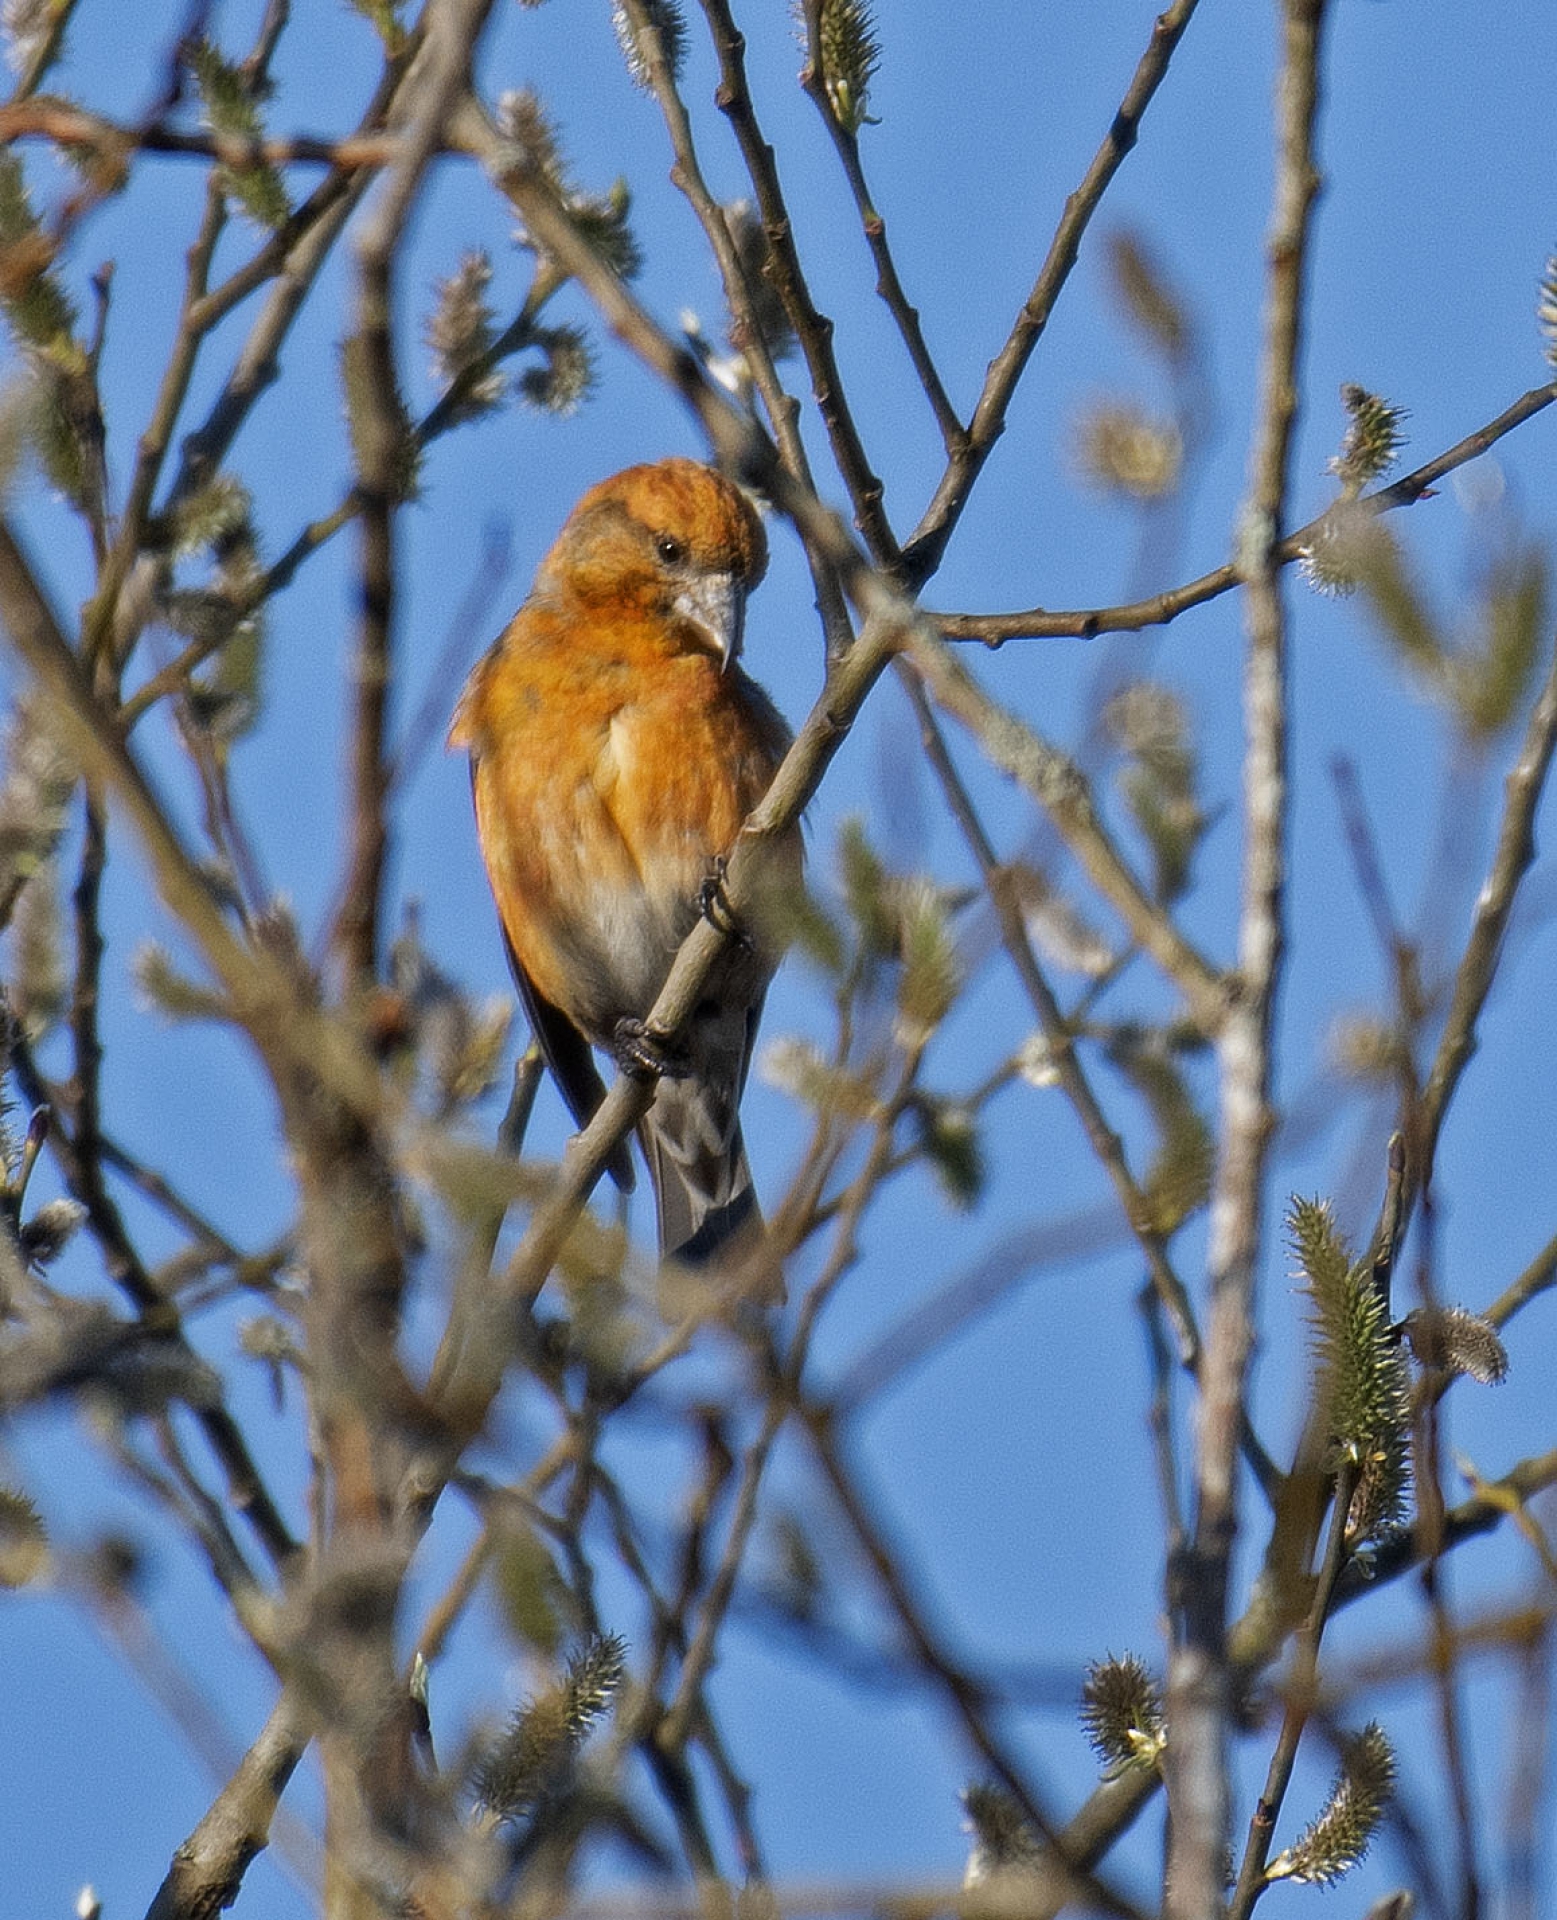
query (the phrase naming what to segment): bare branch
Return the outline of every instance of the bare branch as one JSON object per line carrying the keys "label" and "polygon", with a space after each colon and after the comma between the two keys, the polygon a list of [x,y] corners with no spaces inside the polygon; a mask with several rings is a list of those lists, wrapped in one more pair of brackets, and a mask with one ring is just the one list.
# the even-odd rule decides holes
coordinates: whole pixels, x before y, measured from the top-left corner
{"label": "bare branch", "polygon": [[871,466],[850,408],[832,346],[833,322],[815,308],[797,251],[791,218],[778,176],[776,158],[757,121],[745,72],[744,43],[726,0],[701,0],[719,57],[721,80],[717,100],[736,133],[772,254],[776,284],[811,374],[814,398],[829,436],[835,460],[850,495],[858,527],[877,566],[894,572],[899,558],[898,545],[882,507],[883,485]]}
{"label": "bare branch", "polygon": [[924,338],[920,316],[904,292],[887,237],[885,218],[876,209],[865,177],[858,134],[840,121],[817,62],[813,57],[802,74],[802,82],[820,114],[838,153],[877,271],[876,290],[893,319],[940,432],[948,459],[954,460],[963,455],[968,435],[950,400]]}
{"label": "bare branch", "polygon": [[1140,122],[1165,74],[1199,0],[1176,0],[1154,20],[1150,41],[1106,135],[1080,185],[1070,196],[1037,279],[1006,342],[992,362],[960,452],[949,461],[927,510],[903,548],[903,563],[914,586],[920,586],[935,573],[983,467],[1003,431],[1011,399],[1078,256],[1082,238],[1109,185],[1137,139]]}
{"label": "bare branch", "polygon": [[1223,1127],[1212,1201],[1209,1259],[1211,1293],[1196,1439],[1196,1500],[1191,1543],[1174,1600],[1178,1613],[1168,1679],[1168,1788],[1172,1818],[1166,1909],[1172,1920],[1189,1920],[1219,1907],[1230,1815],[1227,1745],[1232,1701],[1226,1637],[1230,1562],[1238,1525],[1237,1471],[1240,1438],[1247,1424],[1246,1378],[1254,1337],[1254,1297],[1262,1245],[1264,1174],[1274,1131],[1272,1041],[1284,950],[1287,781],[1286,625],[1277,548],[1287,500],[1312,206],[1319,184],[1314,147],[1324,0],[1286,0],[1276,114],[1276,176],[1269,236],[1264,346],[1239,562],[1246,586],[1244,864],[1238,947],[1239,990],[1218,1037]]}
{"label": "bare branch", "polygon": [[1490,867],[1477,899],[1475,918],[1457,970],[1448,1016],[1422,1094],[1415,1137],[1409,1144],[1407,1167],[1408,1203],[1430,1184],[1439,1136],[1457,1085],[1477,1046],[1477,1024],[1496,975],[1504,938],[1522,879],[1536,856],[1532,824],[1546,784],[1557,739],[1557,651],[1530,716],[1521,749],[1505,780],[1505,806]]}
{"label": "bare branch", "polygon": [[310,1727],[292,1694],[285,1693],[239,1767],[178,1851],[147,1913],[146,1920],[201,1920],[230,1906],[253,1859],[269,1842],[271,1825],[284,1790],[306,1749]]}
{"label": "bare branch", "polygon": [[[1172,622],[1183,613],[1233,591],[1243,580],[1239,566],[1230,562],[1183,585],[1139,601],[1115,606],[1071,611],[1051,611],[1041,608],[1002,614],[938,614],[933,617],[944,638],[955,641],[975,641],[993,649],[1018,638],[1089,638],[1106,632],[1132,632]],[[1494,419],[1400,480],[1358,500],[1357,508],[1382,514],[1432,496],[1436,482],[1474,459],[1557,400],[1557,384],[1530,389]],[[1303,558],[1326,523],[1324,514],[1278,541],[1274,555],[1283,566]]]}

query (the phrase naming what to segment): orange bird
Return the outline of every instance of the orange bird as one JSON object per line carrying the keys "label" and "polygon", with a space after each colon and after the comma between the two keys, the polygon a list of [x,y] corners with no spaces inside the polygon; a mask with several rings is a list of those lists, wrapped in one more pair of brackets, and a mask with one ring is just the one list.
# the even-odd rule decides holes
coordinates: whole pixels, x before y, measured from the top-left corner
{"label": "orange bird", "polygon": [[[645,1044],[642,1026],[744,820],[766,791],[791,735],[767,696],[739,667],[745,597],[767,567],[765,532],[748,498],[709,468],[683,458],[618,472],[583,495],[539,568],[529,597],[466,683],[449,740],[470,752],[478,837],[521,997],[548,1064],[580,1127],[592,1117],[605,1091],[590,1048],[608,1050],[625,1070],[662,1074],[639,1135],[656,1193],[661,1255],[706,1262],[760,1221],[737,1116],[762,1004],[778,956],[751,937],[731,940],[708,982],[681,1044],[667,1059]],[[796,828],[775,860],[782,885],[798,885],[802,852]],[[624,1192],[634,1183],[625,1150],[610,1168]]]}

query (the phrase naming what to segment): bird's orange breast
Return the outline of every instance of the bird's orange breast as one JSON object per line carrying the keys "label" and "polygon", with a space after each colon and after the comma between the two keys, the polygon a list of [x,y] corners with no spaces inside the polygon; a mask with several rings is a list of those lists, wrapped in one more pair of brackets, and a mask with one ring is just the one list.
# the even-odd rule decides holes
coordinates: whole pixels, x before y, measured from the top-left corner
{"label": "bird's orange breast", "polygon": [[659,621],[639,613],[607,623],[592,619],[584,633],[560,611],[534,602],[522,611],[474,677],[456,721],[455,739],[472,749],[478,824],[501,917],[516,958],[542,995],[596,1040],[608,1036],[621,1017],[646,1015],[696,914],[701,885],[765,790],[787,743],[787,731],[764,695],[738,670],[724,671],[708,654],[678,646]]}

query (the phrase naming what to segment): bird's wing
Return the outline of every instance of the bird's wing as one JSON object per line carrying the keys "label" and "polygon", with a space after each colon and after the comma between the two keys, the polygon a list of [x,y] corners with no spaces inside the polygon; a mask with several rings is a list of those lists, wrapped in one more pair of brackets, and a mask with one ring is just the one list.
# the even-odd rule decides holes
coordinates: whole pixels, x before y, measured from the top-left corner
{"label": "bird's wing", "polygon": [[756,1046],[756,1041],[766,999],[765,985],[748,1004],[745,1039],[736,1092],[736,1099],[738,1104],[743,1097]]}
{"label": "bird's wing", "polygon": [[[595,1065],[590,1044],[575,1024],[540,992],[519,959],[499,915],[499,926],[509,966],[535,1039],[579,1129],[586,1127],[605,1097],[605,1085]],[[626,1194],[634,1190],[635,1175],[628,1143],[623,1140],[609,1158],[606,1165],[619,1189]],[[477,762],[472,755],[471,776],[474,790]]]}
{"label": "bird's wing", "polygon": [[[590,1045],[578,1028],[540,993],[520,963],[505,930],[503,941],[511,970],[534,1037],[579,1129],[586,1127],[605,1097],[606,1087],[596,1067]],[[623,1140],[605,1163],[617,1186],[623,1193],[630,1193],[635,1187],[635,1176],[628,1144]]]}

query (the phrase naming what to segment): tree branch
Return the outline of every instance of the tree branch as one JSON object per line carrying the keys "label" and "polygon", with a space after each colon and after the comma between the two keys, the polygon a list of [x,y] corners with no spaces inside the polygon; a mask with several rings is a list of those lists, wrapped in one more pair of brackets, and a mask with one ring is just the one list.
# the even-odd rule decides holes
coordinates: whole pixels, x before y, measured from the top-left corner
{"label": "tree branch", "polygon": [[1279,528],[1285,515],[1293,433],[1299,402],[1299,358],[1312,208],[1319,184],[1314,147],[1324,0],[1285,0],[1277,106],[1276,179],[1269,237],[1265,337],[1239,560],[1246,587],[1244,869],[1238,945],[1239,991],[1217,1036],[1223,1130],[1212,1199],[1208,1256],[1211,1290],[1196,1437],[1196,1488],[1192,1538],[1171,1598],[1177,1610],[1169,1668],[1167,1776],[1171,1821],[1166,1910],[1170,1920],[1196,1920],[1220,1907],[1231,1810],[1227,1744],[1232,1702],[1227,1646],[1228,1580],[1238,1523],[1237,1472],[1240,1439],[1247,1425],[1246,1380],[1253,1345],[1255,1291],[1262,1245],[1264,1175],[1274,1130],[1272,1041],[1284,950],[1288,756],[1285,617],[1280,588]]}
{"label": "tree branch", "polygon": [[1078,256],[1082,238],[1117,171],[1136,142],[1140,124],[1196,8],[1197,0],[1176,0],[1154,20],[1151,37],[1113,121],[1082,182],[1066,201],[1064,211],[1036,280],[1006,342],[992,362],[961,449],[949,460],[927,509],[903,549],[903,564],[911,584],[921,587],[936,571],[981,471],[1003,430],[1013,395]]}
{"label": "tree branch", "polygon": [[943,643],[919,633],[911,645],[912,664],[941,705],[973,733],[990,763],[1018,782],[1049,818],[1096,888],[1120,916],[1134,941],[1154,959],[1185,999],[1193,1018],[1206,1034],[1217,1034],[1228,1015],[1229,989],[1222,976],[1179,931],[1170,916],[1147,892],[1116,846],[1093,805],[1089,784],[1074,761],[986,693]]}
{"label": "tree branch", "polygon": [[[1069,611],[1036,608],[1010,613],[978,614],[954,613],[931,615],[945,640],[976,641],[992,649],[1019,638],[1090,638],[1107,632],[1132,632],[1173,621],[1183,613],[1215,599],[1239,586],[1243,576],[1237,563],[1227,563],[1183,585],[1132,603]],[[1431,497],[1438,481],[1477,457],[1557,400],[1557,383],[1529,390],[1491,421],[1397,481],[1357,501],[1357,509],[1382,514]],[[1274,551],[1283,566],[1304,558],[1325,526],[1328,511],[1279,540]]]}

